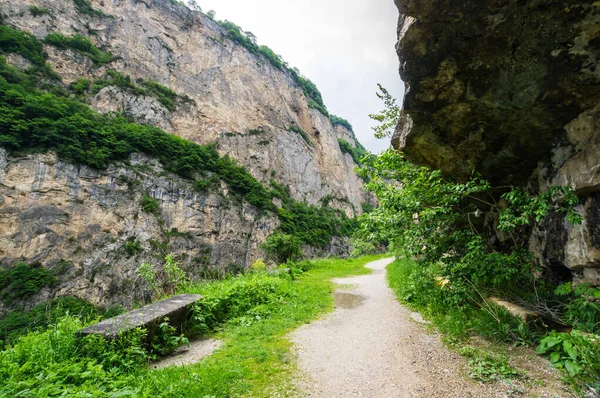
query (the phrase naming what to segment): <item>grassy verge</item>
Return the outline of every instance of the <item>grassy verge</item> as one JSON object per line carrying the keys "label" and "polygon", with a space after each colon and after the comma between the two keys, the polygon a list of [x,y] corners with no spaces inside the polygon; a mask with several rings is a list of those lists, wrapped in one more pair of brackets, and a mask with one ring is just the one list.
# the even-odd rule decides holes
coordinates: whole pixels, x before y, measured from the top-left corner
{"label": "grassy verge", "polygon": [[388,266],[388,282],[400,301],[412,309],[419,312],[432,323],[433,327],[442,333],[446,342],[458,349],[460,354],[467,358],[470,368],[470,377],[477,381],[486,382],[516,378],[521,376],[520,372],[509,365],[504,355],[492,353],[466,345],[468,338],[477,334],[495,343],[516,342],[523,345],[531,345],[534,339],[528,328],[520,321],[508,314],[503,308],[491,305],[479,306],[474,298],[473,304],[457,306],[453,301],[451,287],[434,278],[435,270],[427,269],[408,259],[398,259]]}
{"label": "grassy verge", "polygon": [[139,397],[153,396],[178,397],[284,396],[291,391],[294,363],[287,334],[296,327],[314,319],[332,309],[333,278],[370,273],[364,266],[367,262],[384,257],[380,255],[347,260],[331,259],[313,261],[311,269],[293,279],[286,274],[272,275],[265,273],[254,273],[186,288],[185,292],[202,294],[205,298],[196,310],[193,326],[223,341],[223,346],[214,355],[195,365],[154,370],[142,365],[149,359],[140,349],[139,333],[128,339],[109,344],[96,340],[81,342],[74,337],[76,331],[83,326],[82,322],[67,316],[46,331],[30,333],[0,353],[0,376],[5,382],[0,387],[0,396],[42,396]]}

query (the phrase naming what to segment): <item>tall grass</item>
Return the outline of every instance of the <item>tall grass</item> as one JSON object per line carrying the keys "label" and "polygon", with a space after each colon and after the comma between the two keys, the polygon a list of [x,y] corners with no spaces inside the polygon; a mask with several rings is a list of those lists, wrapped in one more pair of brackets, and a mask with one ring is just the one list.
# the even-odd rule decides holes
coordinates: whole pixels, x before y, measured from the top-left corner
{"label": "tall grass", "polygon": [[369,256],[350,260],[329,259],[314,261],[310,270],[292,277],[286,273],[271,275],[264,271],[187,287],[182,293],[198,293],[204,296],[197,308],[192,322],[193,330],[223,340],[223,346],[210,357],[194,365],[153,370],[146,366],[151,357],[142,348],[143,330],[110,343],[98,338],[78,339],[75,334],[84,326],[83,322],[68,315],[45,331],[33,332],[22,337],[13,345],[0,352],[0,397],[34,397],[57,396],[83,397],[177,397],[286,396],[292,389],[294,362],[290,350],[291,344],[285,335],[292,329],[332,309],[332,278],[370,273],[363,265],[382,256]]}

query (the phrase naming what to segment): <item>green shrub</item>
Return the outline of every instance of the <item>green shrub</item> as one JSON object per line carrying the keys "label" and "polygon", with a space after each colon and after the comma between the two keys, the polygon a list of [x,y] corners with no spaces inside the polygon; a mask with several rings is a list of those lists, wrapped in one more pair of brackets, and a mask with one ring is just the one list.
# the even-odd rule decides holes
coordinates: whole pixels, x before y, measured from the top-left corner
{"label": "green shrub", "polygon": [[266,259],[277,264],[284,264],[290,260],[293,261],[299,260],[302,256],[300,244],[300,240],[294,236],[277,232],[275,232],[267,238],[265,242],[259,246],[260,248],[265,251]]}
{"label": "green shrub", "polygon": [[44,52],[42,43],[34,36],[26,32],[20,31],[4,25],[0,25],[0,53],[4,54],[15,53],[22,56],[36,66],[43,66],[45,62]]}
{"label": "green shrub", "polygon": [[372,242],[366,240],[358,237],[351,238],[351,245],[353,249],[351,253],[351,257],[359,257],[370,254],[374,254],[378,251],[375,246]]}
{"label": "green shrub", "polygon": [[42,289],[47,286],[51,285],[57,281],[57,278],[53,275],[51,271],[43,267],[39,264],[34,264],[30,265],[22,262],[19,262],[12,267],[7,271],[2,272],[0,279],[2,292],[2,296],[9,299],[13,299],[26,298],[38,293]]}
{"label": "green shrub", "polygon": [[34,17],[38,17],[44,15],[52,15],[51,11],[49,9],[45,8],[41,8],[34,5],[28,7],[30,12]]}
{"label": "green shrub", "polygon": [[141,278],[145,281],[152,291],[153,297],[158,298],[165,296],[172,295],[188,281],[184,271],[179,266],[172,254],[168,254],[164,259],[164,261],[160,266],[156,266],[149,263],[142,263],[138,269],[138,272]]}
{"label": "green shrub", "polygon": [[600,287],[593,287],[588,284],[579,284],[574,289],[571,282],[570,282],[565,284],[558,286],[554,293],[566,300],[563,305],[564,321],[580,330],[591,333],[600,333]]}
{"label": "green shrub", "polygon": [[[287,283],[282,279],[268,276],[264,273],[253,273],[246,275],[240,276],[213,283],[206,284],[199,289],[192,289],[191,292],[200,294],[205,298],[195,304],[194,315],[194,321],[198,330],[206,332],[231,319],[248,316],[248,312],[260,308],[264,309],[271,307],[267,311],[275,310],[278,304],[284,302],[289,293]],[[245,318],[237,322],[246,322],[251,319]]]}
{"label": "green shrub", "polygon": [[46,36],[45,41],[46,43],[62,49],[72,49],[88,56],[89,56],[92,61],[99,66],[105,65],[111,62],[115,59],[110,52],[104,52],[97,48],[88,37],[76,34],[70,37],[64,36],[56,32],[52,32]]}
{"label": "green shrub", "polygon": [[105,14],[99,10],[94,9],[91,5],[90,1],[88,0],[73,0],[74,3],[79,13],[92,16],[101,17],[109,17],[111,16]]}
{"label": "green shrub", "polygon": [[353,128],[351,124],[345,119],[335,115],[331,114],[330,115],[330,120],[333,125],[338,125],[342,126],[348,130],[353,132]]}
{"label": "green shrub", "polygon": [[576,385],[578,389],[585,388],[599,388],[600,372],[600,337],[592,334],[588,334],[578,330],[574,330],[569,333],[552,332],[546,337],[542,339],[537,349],[538,354],[547,355],[552,365],[560,369],[564,369],[570,382]]}
{"label": "green shrub", "polygon": [[0,340],[2,340],[7,344],[13,344],[21,336],[33,331],[45,329],[67,315],[75,317],[84,321],[90,320],[98,317],[101,313],[100,309],[85,300],[76,297],[66,296],[44,303],[40,303],[27,312],[19,311],[19,310],[10,312],[0,320]]}
{"label": "green shrub", "polygon": [[477,381],[485,383],[510,379],[519,377],[520,373],[507,362],[506,358],[490,354],[483,351],[468,346],[461,348],[460,353],[467,358],[470,369],[470,377]]}
{"label": "green shrub", "polygon": [[129,238],[125,243],[123,247],[128,254],[133,256],[142,252],[143,252],[143,248],[138,240],[134,238]]}
{"label": "green shrub", "polygon": [[69,87],[74,93],[78,95],[82,95],[84,94],[90,89],[91,83],[88,79],[82,78],[80,78],[73,82],[69,85]]}
{"label": "green shrub", "polygon": [[160,208],[160,201],[151,197],[147,194],[145,192],[142,196],[140,203],[144,212],[155,214],[157,214]]}
{"label": "green shrub", "polygon": [[342,152],[350,154],[355,164],[360,165],[362,164],[362,157],[368,153],[367,151],[358,147],[353,147],[349,142],[342,138],[338,138],[339,147]]}

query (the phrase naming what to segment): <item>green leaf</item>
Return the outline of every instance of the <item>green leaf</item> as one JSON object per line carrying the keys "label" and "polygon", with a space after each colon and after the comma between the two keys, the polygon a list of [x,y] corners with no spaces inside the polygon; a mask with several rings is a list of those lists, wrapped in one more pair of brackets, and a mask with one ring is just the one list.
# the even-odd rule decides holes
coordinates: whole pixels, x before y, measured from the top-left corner
{"label": "green leaf", "polygon": [[564,363],[566,371],[572,377],[580,373],[581,372],[581,368],[575,362],[568,360]]}
{"label": "green leaf", "polygon": [[551,363],[553,364],[557,363],[561,360],[561,356],[559,352],[553,352],[550,356],[549,358]]}

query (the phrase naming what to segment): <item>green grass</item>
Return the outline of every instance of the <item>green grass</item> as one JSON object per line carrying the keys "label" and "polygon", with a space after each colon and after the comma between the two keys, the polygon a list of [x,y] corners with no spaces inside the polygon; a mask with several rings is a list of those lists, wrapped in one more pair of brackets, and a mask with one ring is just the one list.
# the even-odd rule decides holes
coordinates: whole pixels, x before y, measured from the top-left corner
{"label": "green grass", "polygon": [[516,342],[527,345],[532,343],[528,329],[520,327],[522,322],[512,316],[501,307],[483,303],[477,292],[473,291],[473,299],[471,303],[457,305],[453,296],[452,285],[441,286],[435,275],[440,274],[435,267],[422,267],[414,261],[402,258],[397,260],[388,266],[388,283],[400,301],[412,309],[419,312],[435,326],[440,332],[453,339],[465,340],[474,335],[480,335],[493,342]]}
{"label": "green grass", "polygon": [[14,346],[0,352],[0,376],[5,382],[0,387],[0,396],[80,396],[99,397],[111,396],[142,397],[241,397],[285,396],[291,392],[295,368],[288,333],[299,326],[333,309],[333,278],[370,273],[363,264],[384,257],[379,255],[346,260],[334,259],[317,260],[312,263],[312,268],[293,279],[286,274],[253,273],[188,287],[181,292],[202,294],[205,298],[196,309],[193,325],[197,331],[203,331],[223,341],[223,347],[198,364],[182,367],[172,367],[160,370],[151,370],[142,364],[148,358],[139,349],[139,334],[132,339],[110,344],[92,340],[78,343],[73,335],[83,324],[68,316],[46,331],[31,333],[21,338]]}

